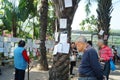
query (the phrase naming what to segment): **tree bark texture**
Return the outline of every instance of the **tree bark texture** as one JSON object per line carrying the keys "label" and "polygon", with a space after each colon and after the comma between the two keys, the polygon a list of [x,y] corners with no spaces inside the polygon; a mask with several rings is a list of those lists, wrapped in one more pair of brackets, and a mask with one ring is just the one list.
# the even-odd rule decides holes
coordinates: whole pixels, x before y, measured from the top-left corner
{"label": "tree bark texture", "polygon": [[[72,0],[73,4],[73,6],[68,8],[66,8],[64,7],[65,3],[64,5],[64,0],[53,0],[55,7],[55,11],[57,18],[57,22],[59,22],[59,19],[62,18],[66,18],[67,20],[67,28],[65,29],[60,29],[59,26],[60,24],[58,23],[56,27],[59,29],[57,30],[59,33],[63,32],[67,32],[68,36],[68,42],[72,41],[71,40],[71,26],[73,19],[75,13],[78,6],[78,4],[80,0]],[[70,61],[69,58],[69,54],[59,53],[58,54],[54,56],[53,63],[52,67],[49,72],[49,80],[69,80],[69,65]]]}
{"label": "tree bark texture", "polygon": [[41,52],[40,61],[40,66],[41,70],[48,70],[48,64],[46,54],[46,49],[45,45],[46,37],[47,26],[48,20],[47,22],[48,12],[48,0],[41,0],[40,13],[40,54]]}
{"label": "tree bark texture", "polygon": [[17,22],[17,17],[15,12],[13,10],[12,19],[12,29],[13,37],[17,37],[17,23],[16,20]]}
{"label": "tree bark texture", "polygon": [[[110,32],[110,24],[111,18],[111,14],[113,10],[112,4],[112,0],[98,0],[98,7],[97,11],[98,17],[98,31],[99,33],[101,29],[102,31],[103,29],[104,33],[103,35],[99,35],[98,33],[98,38],[101,39],[103,39],[106,45],[108,44],[108,41],[110,33],[109,30]],[[107,35],[107,39],[104,39],[105,35]]]}

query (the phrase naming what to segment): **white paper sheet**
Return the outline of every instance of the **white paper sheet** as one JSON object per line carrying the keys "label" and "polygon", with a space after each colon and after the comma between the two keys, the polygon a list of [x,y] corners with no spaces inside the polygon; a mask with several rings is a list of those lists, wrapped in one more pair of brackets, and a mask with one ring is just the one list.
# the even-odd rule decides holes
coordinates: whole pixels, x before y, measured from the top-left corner
{"label": "white paper sheet", "polygon": [[7,58],[8,55],[7,51],[6,53],[5,51],[4,56],[6,56]]}
{"label": "white paper sheet", "polygon": [[57,32],[55,32],[55,41],[58,41],[59,33]]}
{"label": "white paper sheet", "polygon": [[22,38],[11,38],[11,42],[19,42],[21,39]]}
{"label": "white paper sheet", "polygon": [[33,50],[32,46],[31,48],[30,46],[30,52],[34,51]]}
{"label": "white paper sheet", "polygon": [[12,58],[14,55],[15,54],[11,52],[9,55],[9,58]]}
{"label": "white paper sheet", "polygon": [[36,55],[36,53],[34,51],[33,54],[34,58]]}
{"label": "white paper sheet", "polygon": [[0,52],[4,52],[4,48],[0,48]]}
{"label": "white paper sheet", "polygon": [[104,40],[107,40],[108,36],[109,35],[104,35]]}
{"label": "white paper sheet", "polygon": [[11,48],[11,43],[7,42],[4,42],[4,48]]}
{"label": "white paper sheet", "polygon": [[7,42],[11,42],[11,38],[7,38]]}
{"label": "white paper sheet", "polygon": [[99,35],[103,35],[104,31],[102,30],[100,30]]}
{"label": "white paper sheet", "polygon": [[32,39],[27,39],[27,47],[32,48],[33,48],[33,44]]}
{"label": "white paper sheet", "polygon": [[70,49],[70,44],[68,43],[64,43],[62,47],[63,49],[62,48],[62,53],[64,53],[68,54]]}
{"label": "white paper sheet", "polygon": [[64,0],[65,6],[66,8],[71,7],[72,7],[72,0]]}
{"label": "white paper sheet", "polygon": [[6,53],[10,52],[10,48],[5,47],[4,49],[4,53]]}
{"label": "white paper sheet", "polygon": [[0,41],[4,41],[4,37],[0,36]]}
{"label": "white paper sheet", "polygon": [[62,18],[60,20],[60,29],[64,29],[67,28],[67,20],[68,19]]}
{"label": "white paper sheet", "polygon": [[58,53],[63,53],[68,54],[69,53],[70,45],[69,43],[58,43],[58,44],[54,46],[53,55],[56,55]]}
{"label": "white paper sheet", "polygon": [[57,45],[54,46],[53,55],[55,55],[57,54]]}
{"label": "white paper sheet", "polygon": [[62,34],[64,33],[60,34],[60,43],[67,43],[67,34]]}
{"label": "white paper sheet", "polygon": [[1,42],[0,43],[0,48],[3,48],[3,44],[5,43]]}
{"label": "white paper sheet", "polygon": [[35,40],[35,43],[38,43],[36,44],[40,43],[40,40]]}

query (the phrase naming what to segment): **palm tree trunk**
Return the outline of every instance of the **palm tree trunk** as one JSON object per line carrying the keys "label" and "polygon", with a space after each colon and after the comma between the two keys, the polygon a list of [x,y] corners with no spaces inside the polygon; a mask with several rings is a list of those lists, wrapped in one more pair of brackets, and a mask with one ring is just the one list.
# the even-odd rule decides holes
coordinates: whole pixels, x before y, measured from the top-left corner
{"label": "palm tree trunk", "polygon": [[46,37],[47,26],[48,20],[47,22],[48,14],[48,0],[41,0],[40,14],[40,42],[41,40],[40,45],[40,54],[41,52],[40,61],[40,68],[43,70],[48,70],[48,64],[46,54],[46,49],[45,45]]}
{"label": "palm tree trunk", "polygon": [[[69,80],[69,62],[70,64],[69,58],[69,54],[63,54],[65,53],[61,54],[58,53],[55,57],[54,55],[53,63],[52,67],[49,72],[49,80]],[[62,5],[64,5],[64,0],[53,0],[54,4],[55,4],[55,8],[56,14],[58,20],[61,18],[66,18],[67,20],[67,28],[65,29],[60,29],[58,26],[60,25],[56,26],[58,27],[58,32],[67,32],[68,34],[68,40],[70,43],[71,39],[71,26],[75,12],[77,8],[78,3],[77,1],[79,0],[72,0],[73,4],[73,6],[69,8],[66,8]],[[63,7],[63,9],[61,12],[61,7]]]}
{"label": "palm tree trunk", "polygon": [[14,11],[13,10],[12,22],[12,29],[13,37],[17,37],[17,28],[16,15]]}
{"label": "palm tree trunk", "polygon": [[[110,24],[111,18],[111,14],[113,10],[112,4],[112,0],[98,0],[98,7],[97,11],[98,17],[98,31],[99,33],[101,29],[102,31],[103,29],[104,33],[103,35],[99,35],[99,34],[98,32],[98,37],[99,39],[103,39],[106,45],[108,44],[108,41],[110,34],[109,30],[110,32]],[[106,40],[105,37],[105,36],[107,36]]]}

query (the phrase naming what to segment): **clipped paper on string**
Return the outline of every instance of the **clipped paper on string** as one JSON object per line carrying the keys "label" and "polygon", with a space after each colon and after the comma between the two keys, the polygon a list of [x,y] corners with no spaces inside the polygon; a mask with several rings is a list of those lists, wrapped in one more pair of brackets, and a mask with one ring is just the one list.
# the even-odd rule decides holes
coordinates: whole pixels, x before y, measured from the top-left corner
{"label": "clipped paper on string", "polygon": [[100,30],[99,35],[103,35],[104,31],[102,30]]}
{"label": "clipped paper on string", "polygon": [[7,57],[8,56],[8,52],[5,52],[4,55],[5,56]]}
{"label": "clipped paper on string", "polygon": [[4,52],[4,48],[0,48],[0,52]]}
{"label": "clipped paper on string", "polygon": [[64,0],[65,6],[66,8],[71,7],[72,7],[72,0]]}
{"label": "clipped paper on string", "polygon": [[62,34],[64,33],[60,34],[60,43],[67,43],[67,34]]}
{"label": "clipped paper on string", "polygon": [[3,48],[4,43],[2,42],[0,42],[0,48]]}
{"label": "clipped paper on string", "polygon": [[4,41],[4,37],[0,36],[0,41]]}
{"label": "clipped paper on string", "polygon": [[63,18],[61,19],[60,20],[60,29],[64,29],[67,28],[67,19]]}

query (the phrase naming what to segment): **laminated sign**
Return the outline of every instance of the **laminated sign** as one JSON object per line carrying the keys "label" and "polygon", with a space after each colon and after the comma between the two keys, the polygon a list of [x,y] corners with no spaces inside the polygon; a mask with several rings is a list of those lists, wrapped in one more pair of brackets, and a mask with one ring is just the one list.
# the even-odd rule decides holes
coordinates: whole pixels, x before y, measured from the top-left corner
{"label": "laminated sign", "polygon": [[64,33],[60,34],[60,43],[67,43],[67,34],[62,34]]}
{"label": "laminated sign", "polygon": [[71,7],[72,7],[72,0],[64,0],[65,6],[66,8]]}
{"label": "laminated sign", "polygon": [[104,33],[104,31],[102,30],[100,30],[99,35],[103,35]]}
{"label": "laminated sign", "polygon": [[66,29],[67,27],[67,19],[63,18],[61,18],[60,21],[60,29]]}

